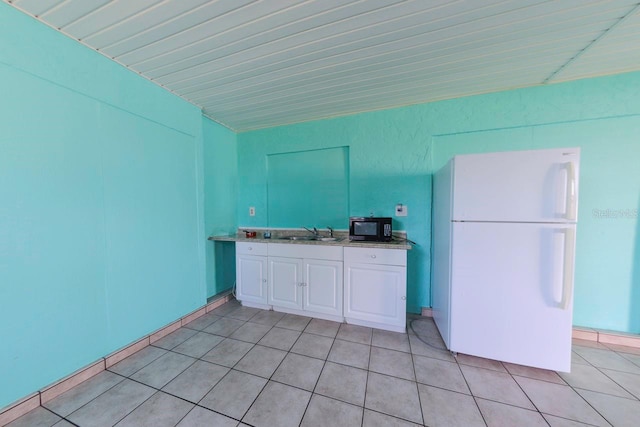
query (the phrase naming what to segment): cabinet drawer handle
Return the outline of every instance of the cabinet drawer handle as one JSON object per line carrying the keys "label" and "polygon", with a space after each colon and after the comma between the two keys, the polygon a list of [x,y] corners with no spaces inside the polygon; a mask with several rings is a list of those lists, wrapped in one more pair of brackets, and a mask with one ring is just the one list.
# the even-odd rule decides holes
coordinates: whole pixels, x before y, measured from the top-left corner
{"label": "cabinet drawer handle", "polygon": [[263,279],[262,282],[265,283],[268,281],[265,279]]}
{"label": "cabinet drawer handle", "polygon": [[402,296],[401,299],[402,300],[406,300],[406,296]]}
{"label": "cabinet drawer handle", "polygon": [[253,248],[252,247],[248,247],[248,249],[250,252]]}
{"label": "cabinet drawer handle", "polygon": [[376,255],[371,255],[371,258],[375,259],[376,257]]}

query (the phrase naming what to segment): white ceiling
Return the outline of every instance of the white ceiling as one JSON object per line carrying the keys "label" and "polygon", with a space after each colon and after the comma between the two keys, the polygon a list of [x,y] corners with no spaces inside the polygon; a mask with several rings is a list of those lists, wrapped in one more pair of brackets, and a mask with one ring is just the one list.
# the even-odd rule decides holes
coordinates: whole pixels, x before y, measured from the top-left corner
{"label": "white ceiling", "polygon": [[630,71],[640,70],[640,3],[630,0],[510,0],[304,0],[3,0],[200,107],[208,117],[236,131],[242,131],[456,97]]}

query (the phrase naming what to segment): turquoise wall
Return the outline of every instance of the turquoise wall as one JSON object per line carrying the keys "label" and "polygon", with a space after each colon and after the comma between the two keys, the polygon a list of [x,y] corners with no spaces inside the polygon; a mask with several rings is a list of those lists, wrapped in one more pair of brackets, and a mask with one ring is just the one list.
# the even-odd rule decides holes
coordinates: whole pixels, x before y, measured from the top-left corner
{"label": "turquoise wall", "polygon": [[202,175],[202,117],[199,109],[23,14],[0,2],[0,229],[0,408],[36,390],[205,304],[205,252]]}
{"label": "turquoise wall", "polygon": [[[350,149],[350,215],[392,215],[395,203],[408,204],[409,216],[395,219],[393,227],[406,230],[409,238],[418,243],[409,253],[408,286],[408,309],[413,312],[430,305],[430,227],[431,175],[453,155],[462,153],[572,146],[582,147],[581,179],[574,320],[576,325],[640,333],[640,265],[637,209],[640,204],[640,141],[640,72],[476,96],[243,133],[238,135],[239,180],[238,221],[241,226],[267,226],[264,158],[271,153],[346,146]],[[628,215],[605,219],[596,213],[607,209],[629,211]],[[256,206],[256,217],[248,217],[248,206]],[[291,218],[290,227],[300,226],[295,218]]]}
{"label": "turquoise wall", "polygon": [[[237,193],[237,163],[236,134],[228,129],[223,127],[207,118],[203,118],[204,162],[204,181],[205,203],[204,207],[205,225],[205,236],[236,233],[237,225],[236,197]],[[235,281],[235,247],[233,243],[207,241],[206,246],[206,269],[207,297],[212,296],[232,287]]]}
{"label": "turquoise wall", "polygon": [[336,228],[344,227],[344,218],[348,216],[349,166],[349,153],[346,147],[273,154],[267,156],[267,221],[269,227],[284,228],[290,227],[291,218],[297,219],[299,227]]}
{"label": "turquoise wall", "polygon": [[[394,218],[394,229],[406,230],[410,238],[419,244],[408,253],[409,271],[408,309],[412,312],[419,312],[422,305],[429,305],[429,262],[430,230],[427,226],[430,213],[430,136],[416,131],[415,126],[409,126],[403,122],[405,115],[398,110],[390,110],[385,112],[364,114],[336,119],[304,123],[238,134],[239,191],[238,196],[238,223],[244,227],[268,227],[267,196],[267,174],[265,157],[270,154],[338,147],[349,147],[349,213],[345,215],[341,229],[348,229],[348,216],[393,216],[394,208],[397,203],[408,204],[409,216]],[[288,221],[289,227],[298,228],[302,226],[324,228],[327,224],[301,224],[299,218],[292,214]],[[256,215],[252,218],[248,214],[249,206],[256,206]],[[303,198],[294,202],[306,203]]]}
{"label": "turquoise wall", "polygon": [[[344,147],[349,149],[349,215],[392,216],[395,203],[407,204],[410,216],[394,219],[394,228],[404,230],[418,244],[409,253],[409,312],[430,306],[430,210],[432,172],[457,153],[567,146],[582,146],[581,183],[574,324],[640,333],[640,176],[640,150],[640,72],[465,98],[236,134],[201,116],[199,109],[0,2],[0,309],[0,407],[56,380],[202,305],[207,297],[230,287],[234,279],[232,244],[205,242],[206,235],[232,232],[238,227],[268,226],[266,157],[271,154]],[[248,217],[248,206],[256,206],[256,217]],[[291,216],[289,226],[300,227],[299,221]]]}

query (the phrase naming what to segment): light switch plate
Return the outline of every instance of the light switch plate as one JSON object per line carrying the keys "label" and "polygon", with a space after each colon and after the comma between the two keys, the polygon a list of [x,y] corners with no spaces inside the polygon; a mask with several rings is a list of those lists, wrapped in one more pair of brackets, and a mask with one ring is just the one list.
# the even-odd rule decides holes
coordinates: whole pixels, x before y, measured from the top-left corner
{"label": "light switch plate", "polygon": [[395,208],[395,216],[399,217],[408,215],[408,208],[406,205],[402,204],[397,204]]}

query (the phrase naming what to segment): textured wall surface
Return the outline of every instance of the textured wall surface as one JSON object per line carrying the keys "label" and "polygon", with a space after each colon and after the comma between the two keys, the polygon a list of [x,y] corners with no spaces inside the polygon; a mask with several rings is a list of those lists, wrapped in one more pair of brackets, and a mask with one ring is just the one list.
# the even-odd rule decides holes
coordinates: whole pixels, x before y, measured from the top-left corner
{"label": "textured wall surface", "polygon": [[[406,229],[409,238],[419,243],[409,254],[408,288],[408,307],[411,312],[430,305],[430,249],[431,175],[453,155],[462,153],[572,146],[582,146],[581,183],[574,321],[578,325],[640,333],[640,270],[637,209],[640,202],[640,168],[636,167],[640,158],[640,72],[621,75],[476,96],[238,134],[239,179],[238,222],[243,226],[267,226],[264,157],[270,153],[313,149],[347,145],[350,150],[350,215],[392,215],[395,203],[408,204],[409,216],[393,223],[397,228]],[[630,213],[616,218],[605,218],[594,213],[609,209]],[[247,206],[257,206],[256,217],[247,217]],[[291,226],[299,226],[293,217]]]}
{"label": "textured wall surface", "polygon": [[[266,180],[267,176],[265,157],[269,154],[345,146],[349,147],[350,173],[349,212],[340,228],[348,228],[348,216],[393,216],[394,208],[398,202],[408,205],[409,217],[394,217],[394,227],[407,232],[419,244],[407,254],[411,267],[409,271],[408,309],[412,312],[419,312],[421,305],[429,305],[429,290],[428,286],[430,229],[426,226],[430,212],[430,192],[431,184],[429,152],[430,148],[429,135],[417,132],[415,128],[402,125],[402,119],[406,113],[395,110],[390,112],[367,114],[238,134],[239,180],[239,225],[268,227]],[[291,216],[289,226],[296,228],[302,225],[297,217]],[[248,216],[248,206],[256,206],[256,217]],[[308,226],[326,227],[326,224],[304,224]]]}
{"label": "textured wall surface", "polygon": [[201,211],[201,112],[191,105],[0,2],[0,212],[0,408],[44,386],[205,304],[204,233]]}
{"label": "textured wall surface", "polygon": [[267,155],[267,199],[268,227],[289,228],[293,220],[297,221],[299,227],[305,226],[310,227],[316,226],[320,229],[327,227],[339,228],[344,227],[344,219],[348,214],[349,172],[349,153],[345,147]]}

